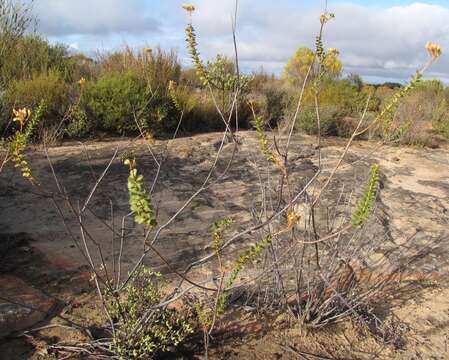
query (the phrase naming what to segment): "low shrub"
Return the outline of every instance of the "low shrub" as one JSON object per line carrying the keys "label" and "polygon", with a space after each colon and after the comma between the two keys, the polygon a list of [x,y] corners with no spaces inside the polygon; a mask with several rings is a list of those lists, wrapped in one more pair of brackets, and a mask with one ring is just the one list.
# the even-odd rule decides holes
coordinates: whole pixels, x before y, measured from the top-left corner
{"label": "low shrub", "polygon": [[105,295],[109,313],[115,324],[115,333],[110,348],[113,353],[119,355],[121,359],[144,359],[153,358],[154,355],[166,352],[172,347],[178,346],[193,331],[191,325],[174,310],[163,307],[153,308],[162,302],[163,296],[160,288],[161,274],[154,272],[147,268],[141,268],[123,292],[122,296],[119,298],[107,291]]}
{"label": "low shrub", "polygon": [[442,99],[438,105],[434,110],[432,118],[433,127],[437,132],[439,134],[445,137],[445,138],[449,138],[449,107],[448,103],[446,99]]}
{"label": "low shrub", "polygon": [[121,73],[117,72],[104,75],[96,82],[92,82],[87,85],[83,95],[82,104],[92,122],[96,128],[106,131],[123,135],[130,132],[136,132],[138,129],[134,119],[134,115],[140,112],[146,107],[147,100],[147,93],[144,81],[131,71]]}
{"label": "low shrub", "polygon": [[184,118],[182,126],[182,130],[189,132],[216,131],[224,129],[223,121],[217,112],[214,104],[210,97],[202,92],[198,92],[192,95],[194,97],[196,105],[192,108],[189,114]]}
{"label": "low shrub", "polygon": [[38,125],[42,128],[53,126],[58,123],[70,104],[72,91],[71,87],[65,83],[58,72],[54,71],[46,73],[41,73],[28,80],[21,80],[13,81],[5,93],[3,99],[3,108],[2,123],[4,127],[10,121],[10,115],[13,108],[36,108],[43,100],[47,105],[47,109],[43,121]]}
{"label": "low shrub", "polygon": [[285,115],[286,109],[288,106],[288,93],[283,89],[277,86],[269,85],[263,89],[264,100],[264,104],[265,108],[263,110],[264,117],[271,128],[275,128],[283,119]]}
{"label": "low shrub", "polygon": [[92,133],[94,129],[93,127],[93,123],[89,121],[88,117],[85,110],[78,105],[73,107],[69,118],[69,122],[66,128],[66,134],[71,138],[79,139],[84,138],[88,136]]}
{"label": "low shrub", "polygon": [[388,136],[384,136],[385,130],[381,136],[387,141],[398,144],[418,146],[437,147],[439,142],[438,133],[444,136],[447,130],[449,120],[447,104],[444,97],[444,86],[438,81],[422,81],[401,103],[390,122],[391,131],[388,131]]}
{"label": "low shrub", "polygon": [[[340,107],[333,105],[322,105],[320,111],[321,135],[337,135],[337,119],[341,117],[341,111]],[[296,127],[304,131],[308,134],[317,134],[318,130],[317,121],[317,115],[314,107],[308,106],[298,115]]]}

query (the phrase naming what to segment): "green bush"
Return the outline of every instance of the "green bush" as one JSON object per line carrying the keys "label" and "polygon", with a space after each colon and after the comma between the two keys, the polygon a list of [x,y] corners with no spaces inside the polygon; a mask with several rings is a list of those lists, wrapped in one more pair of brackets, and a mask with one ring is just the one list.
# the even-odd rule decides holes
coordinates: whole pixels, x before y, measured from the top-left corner
{"label": "green bush", "polygon": [[215,131],[224,129],[224,125],[222,120],[217,112],[213,102],[210,97],[202,93],[200,93],[191,95],[196,99],[195,105],[183,120],[182,129],[188,132]]}
{"label": "green bush", "polygon": [[266,86],[263,92],[265,99],[264,117],[269,125],[270,127],[274,128],[283,120],[287,106],[288,100],[288,95],[286,91],[281,88],[274,86]]}
{"label": "green bush", "polygon": [[172,134],[176,128],[180,118],[180,112],[169,95],[162,92],[157,92],[151,99],[147,107],[140,120],[144,129],[154,134],[161,135]]}
{"label": "green bush", "polygon": [[69,122],[66,128],[67,135],[71,138],[79,139],[84,138],[90,135],[94,129],[92,122],[89,122],[88,116],[83,108],[79,106],[75,106],[72,110],[69,118]]}
{"label": "green bush", "polygon": [[433,127],[438,133],[446,138],[449,138],[449,106],[446,99],[444,97],[438,105],[434,110],[432,116],[432,121]]}
{"label": "green bush", "polygon": [[101,76],[98,81],[88,84],[83,95],[82,104],[90,120],[89,129],[96,128],[105,131],[122,135],[135,133],[139,131],[136,120],[144,131],[159,135],[173,131],[176,127],[180,117],[180,112],[169,95],[167,88],[157,89],[153,92],[146,85],[146,81],[133,71],[129,70],[124,72],[106,73]]}
{"label": "green bush", "polygon": [[14,43],[14,46],[9,49],[9,51],[2,55],[2,60],[0,63],[0,88],[7,89],[13,81],[32,79],[38,74],[46,73],[52,71],[56,71],[60,74],[61,78],[68,82],[74,82],[79,80],[78,75],[87,76],[86,69],[80,70],[84,65],[79,62],[76,56],[70,56],[66,46],[61,44],[52,45],[45,39],[36,35],[28,35],[17,39]]}
{"label": "green bush", "polygon": [[65,83],[57,71],[51,71],[47,73],[41,73],[28,80],[19,80],[13,81],[5,93],[3,99],[3,106],[4,110],[2,119],[3,127],[9,122],[11,113],[13,108],[21,108],[26,107],[31,109],[37,107],[44,100],[47,105],[47,110],[44,119],[39,126],[44,127],[51,126],[58,122],[69,106],[71,90],[70,86]]}
{"label": "green bush", "polygon": [[92,82],[87,85],[83,95],[82,103],[91,120],[99,129],[113,133],[124,134],[128,132],[136,132],[138,129],[134,119],[134,115],[140,112],[146,107],[147,97],[147,93],[144,82],[135,74],[130,71],[122,73],[111,73],[103,75],[97,82]]}
{"label": "green bush", "polygon": [[172,347],[178,346],[192,331],[191,325],[174,310],[162,307],[151,309],[163,301],[163,296],[160,290],[161,275],[143,267],[134,277],[124,290],[124,295],[119,298],[107,291],[105,297],[108,306],[108,310],[115,323],[115,335],[110,350],[121,359],[149,359],[159,353],[168,351]]}
{"label": "green bush", "polygon": [[179,83],[181,75],[181,67],[176,50],[165,51],[158,47],[153,49],[146,48],[136,51],[127,46],[123,49],[112,53],[99,55],[97,69],[102,77],[110,74],[132,72],[137,75],[146,82],[149,87],[154,90],[161,90],[166,88],[170,80]]}
{"label": "green bush", "polygon": [[[326,105],[320,107],[320,115],[321,135],[337,135],[337,119],[341,118],[341,111],[340,107],[333,105]],[[308,134],[317,134],[318,130],[317,123],[317,117],[315,107],[310,106],[303,109],[299,114],[297,120],[296,127],[304,131]]]}

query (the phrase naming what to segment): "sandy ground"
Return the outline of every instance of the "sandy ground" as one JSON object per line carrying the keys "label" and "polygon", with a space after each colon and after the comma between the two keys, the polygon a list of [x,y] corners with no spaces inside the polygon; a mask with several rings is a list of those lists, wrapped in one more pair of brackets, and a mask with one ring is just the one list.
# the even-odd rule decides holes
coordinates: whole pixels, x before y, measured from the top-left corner
{"label": "sandy ground", "polygon": [[[324,358],[347,359],[397,358],[404,359],[448,359],[449,319],[448,255],[449,251],[449,148],[425,149],[385,147],[369,142],[357,142],[351,150],[338,176],[341,181],[350,177],[355,182],[364,180],[370,163],[379,163],[382,175],[382,189],[376,216],[391,246],[402,246],[411,253],[432,243],[432,250],[415,264],[406,282],[413,282],[424,273],[429,280],[408,286],[404,292],[385,300],[385,306],[398,324],[398,335],[392,343],[386,344],[372,335],[361,333],[357,325],[347,322],[321,332],[306,333],[278,319],[268,328],[254,324],[249,315],[247,324],[258,329],[254,337],[240,341],[233,338],[222,343],[213,353],[216,358],[281,359],[315,358],[304,353],[319,354]],[[7,259],[12,262],[20,256],[23,263],[0,266],[0,276],[15,276],[20,284],[25,282],[69,303],[76,293],[79,304],[69,310],[74,312],[92,302],[86,292],[89,287],[81,285],[86,269],[86,261],[75,244],[80,243],[79,226],[67,207],[59,199],[54,200],[65,217],[65,227],[52,199],[32,188],[19,177],[17,170],[9,168],[0,176],[0,241],[20,233],[27,239]],[[177,267],[181,268],[206,252],[210,243],[210,230],[213,222],[230,214],[243,226],[251,220],[250,210],[259,190],[256,175],[247,168],[257,156],[257,144],[253,133],[240,133],[242,142],[233,167],[228,176],[196,198],[174,223],[162,232],[156,244],[160,252]],[[206,176],[219,140],[218,134],[206,134],[177,140],[170,144],[167,158],[163,165],[154,196],[159,224],[163,224],[194,192]],[[85,148],[75,143],[51,149],[49,153],[60,186],[73,196],[75,206],[82,205],[116,149],[129,151],[129,142],[125,140],[86,144]],[[88,232],[102,248],[102,255],[108,264],[117,262],[118,240],[112,237],[110,228],[120,229],[122,217],[129,212],[126,188],[127,168],[117,160],[112,165],[89,203],[91,211],[84,220]],[[316,164],[316,151],[311,137],[296,137],[292,144],[293,159],[298,159],[294,171],[301,176],[310,176]],[[140,256],[143,245],[139,231],[132,223],[126,223],[130,234],[124,245],[121,267],[124,275]],[[38,148],[30,154],[35,175],[46,190],[55,192],[57,185],[45,156]],[[135,144],[131,147],[148,182],[155,176],[155,165],[144,144]],[[324,169],[331,169],[341,155],[343,142],[338,139],[328,139],[322,152]],[[23,350],[23,355],[17,355],[20,351],[6,353],[6,348],[14,347],[14,341],[0,347],[0,359],[29,358],[32,351],[19,342],[16,347]],[[147,264],[167,272],[160,260],[152,255],[145,260]],[[222,168],[232,154],[228,144],[218,168]],[[95,263],[99,263],[100,255],[95,246],[90,246]],[[158,141],[154,148],[156,152],[163,152],[167,142]],[[387,244],[379,253],[389,250]]]}

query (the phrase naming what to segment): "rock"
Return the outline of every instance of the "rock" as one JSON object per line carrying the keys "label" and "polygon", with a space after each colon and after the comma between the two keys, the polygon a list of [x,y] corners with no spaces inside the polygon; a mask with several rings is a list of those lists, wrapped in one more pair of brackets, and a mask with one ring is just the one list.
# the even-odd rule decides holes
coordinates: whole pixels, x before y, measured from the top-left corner
{"label": "rock", "polygon": [[[48,297],[43,294],[38,290],[30,286],[17,277],[5,275],[0,276],[0,292],[3,297],[8,299],[17,304],[9,303],[0,298],[0,338],[5,337],[15,332],[23,331],[32,327],[43,320],[49,315],[56,304],[55,300]],[[21,306],[18,304],[23,304],[30,307]]]}

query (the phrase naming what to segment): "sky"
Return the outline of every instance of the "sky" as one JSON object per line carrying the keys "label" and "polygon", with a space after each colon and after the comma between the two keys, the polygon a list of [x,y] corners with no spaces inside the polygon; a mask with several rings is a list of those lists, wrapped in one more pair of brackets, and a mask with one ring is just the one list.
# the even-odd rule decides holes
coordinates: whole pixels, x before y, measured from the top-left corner
{"label": "sky", "polygon": [[[449,84],[449,58],[444,52],[449,50],[449,0],[423,0],[417,1],[395,0],[328,0],[328,11],[335,14],[335,19],[327,25],[324,34],[325,47],[339,49],[346,74],[355,73],[360,74],[366,82],[407,81],[428,57],[423,45],[429,40],[439,43],[443,49],[443,55],[427,73],[427,77],[440,79]],[[34,11],[38,19],[38,31],[48,37],[51,42],[62,42],[68,44],[73,52],[82,51],[92,55],[95,50],[110,52],[127,44],[135,48],[160,46],[165,49],[176,48],[183,64],[189,67],[190,61],[185,46],[184,28],[190,19],[181,6],[184,1],[172,0],[34,0]],[[325,0],[239,0],[237,38],[241,67],[248,72],[263,69],[267,72],[279,75],[288,60],[298,47],[313,47],[316,34],[319,29],[319,15],[323,12]],[[197,33],[200,52],[205,59],[212,59],[217,53],[233,56],[231,21],[235,0],[197,0],[191,2],[197,7],[192,20]]]}

